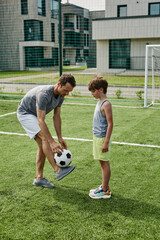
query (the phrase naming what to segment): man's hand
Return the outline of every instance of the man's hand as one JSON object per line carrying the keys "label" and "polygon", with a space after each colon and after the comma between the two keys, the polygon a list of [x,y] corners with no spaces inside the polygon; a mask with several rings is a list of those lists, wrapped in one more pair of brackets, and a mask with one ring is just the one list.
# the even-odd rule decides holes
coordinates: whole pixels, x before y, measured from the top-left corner
{"label": "man's hand", "polygon": [[54,152],[52,153],[60,153],[64,150],[63,149],[57,142],[53,141],[54,142],[49,143],[52,151]]}
{"label": "man's hand", "polygon": [[67,149],[67,145],[63,138],[61,137],[59,138],[58,139],[59,143],[61,144],[62,148]]}

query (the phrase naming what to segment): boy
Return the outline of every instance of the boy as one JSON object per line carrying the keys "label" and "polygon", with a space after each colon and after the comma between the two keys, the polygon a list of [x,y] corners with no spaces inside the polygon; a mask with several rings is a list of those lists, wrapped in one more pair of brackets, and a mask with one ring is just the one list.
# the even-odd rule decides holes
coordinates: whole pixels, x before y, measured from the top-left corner
{"label": "boy", "polygon": [[113,127],[112,108],[111,104],[107,98],[106,95],[108,86],[108,82],[102,77],[97,76],[91,80],[88,85],[88,88],[91,92],[94,98],[99,99],[99,100],[96,106],[93,119],[93,155],[95,160],[99,160],[102,170],[102,185],[95,189],[90,190],[89,196],[94,199],[109,198],[111,197],[111,194],[109,186],[109,182],[111,173],[109,159],[109,144],[111,137]]}

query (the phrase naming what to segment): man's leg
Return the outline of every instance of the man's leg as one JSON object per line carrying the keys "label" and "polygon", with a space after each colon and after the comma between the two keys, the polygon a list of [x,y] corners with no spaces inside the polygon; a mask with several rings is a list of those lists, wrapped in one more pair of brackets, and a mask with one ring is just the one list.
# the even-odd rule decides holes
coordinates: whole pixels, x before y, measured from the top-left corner
{"label": "man's leg", "polygon": [[45,162],[45,156],[43,152],[42,145],[42,140],[37,136],[35,139],[38,145],[36,160],[36,179],[39,180],[42,178],[43,178],[43,170]]}
{"label": "man's leg", "polygon": [[41,132],[41,131],[36,135],[35,140],[36,141],[38,145],[37,160],[37,169],[41,170],[39,172],[39,174],[42,170],[42,176],[43,174],[43,169],[45,160],[45,156],[46,156],[48,160],[54,169],[56,173],[58,173],[60,169],[59,166],[57,166],[54,159],[54,155],[50,147],[48,142],[43,136]]}
{"label": "man's leg", "polygon": [[[62,179],[69,174],[75,169],[75,166],[70,166],[62,168],[59,167],[55,162],[54,157],[54,153],[52,151],[48,142],[43,136],[41,132],[41,131],[36,135],[35,140],[37,143],[39,148],[37,156],[37,170],[39,175],[43,176],[43,170],[45,159],[45,155],[49,161],[51,165],[54,169],[56,174],[56,177],[58,181]],[[39,167],[40,165],[40,169]]]}

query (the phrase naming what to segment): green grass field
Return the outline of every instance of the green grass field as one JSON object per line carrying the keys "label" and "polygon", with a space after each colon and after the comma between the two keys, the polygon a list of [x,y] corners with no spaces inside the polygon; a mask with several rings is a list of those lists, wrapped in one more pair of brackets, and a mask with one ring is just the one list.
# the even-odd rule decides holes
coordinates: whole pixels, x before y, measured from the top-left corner
{"label": "green grass field", "polygon": [[[37,188],[32,185],[35,175],[35,159],[37,146],[35,142],[31,140],[27,136],[11,135],[3,134],[6,133],[25,133],[18,121],[15,113],[18,103],[15,101],[0,101],[0,148],[1,154],[0,167],[1,171],[0,198],[0,239],[7,240],[110,240],[158,240],[160,235],[160,200],[159,189],[160,181],[159,174],[160,144],[160,133],[159,128],[160,110],[156,109],[143,109],[139,103],[131,102],[112,102],[113,106],[114,126],[112,137],[113,143],[111,147],[111,166],[112,174],[110,182],[110,186],[112,193],[112,198],[104,200],[96,200],[89,198],[88,194],[90,189],[101,184],[101,171],[99,163],[92,158],[92,141],[75,140],[76,138],[92,140],[92,121],[93,113],[96,101],[89,99],[76,99],[66,99],[62,107],[62,131],[64,137],[72,138],[72,140],[66,140],[69,148],[73,155],[73,162],[76,166],[75,171],[61,181],[57,182],[53,170],[47,160],[44,171],[44,176],[54,183],[56,187],[52,189]],[[52,126],[51,113],[47,115],[46,121],[54,137],[55,132]],[[136,146],[127,144],[123,145],[114,142],[136,143],[140,145]],[[10,115],[3,115],[8,113],[14,113]],[[147,145],[153,145],[148,148]]]}

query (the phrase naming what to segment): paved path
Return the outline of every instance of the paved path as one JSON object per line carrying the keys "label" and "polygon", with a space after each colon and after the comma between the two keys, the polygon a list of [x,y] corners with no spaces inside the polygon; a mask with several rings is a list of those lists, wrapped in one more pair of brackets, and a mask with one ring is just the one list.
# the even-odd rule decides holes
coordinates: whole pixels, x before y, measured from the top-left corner
{"label": "paved path", "polygon": [[[25,83],[25,80],[30,79],[44,77],[49,77],[53,76],[53,77],[59,73],[56,72],[54,73],[49,73],[36,75],[28,76],[16,77],[10,78],[0,79],[0,91],[3,92],[17,93],[17,94],[21,92],[25,93],[27,92],[34,87],[39,85],[40,84],[32,83]],[[143,92],[144,88],[144,87],[139,86],[135,87],[131,86],[109,86],[107,96],[110,97],[116,97],[116,91],[119,89],[121,89],[122,93],[121,92],[121,97],[132,98],[137,98],[137,96],[136,92],[142,90]],[[87,85],[79,85],[77,86],[76,86],[73,93],[82,95],[83,96],[87,96],[91,95],[88,89]],[[95,70],[93,68],[92,70],[75,72],[72,72],[73,76],[75,74],[94,74],[95,72]],[[160,87],[159,87],[155,89],[155,93],[156,99],[160,100]],[[152,94],[152,92],[151,88],[148,88],[148,98],[151,98]],[[24,83],[12,83],[14,82],[11,82],[16,80],[24,80]]]}

